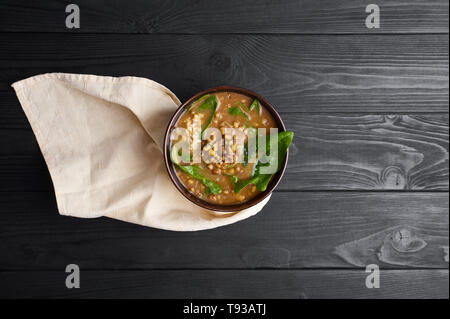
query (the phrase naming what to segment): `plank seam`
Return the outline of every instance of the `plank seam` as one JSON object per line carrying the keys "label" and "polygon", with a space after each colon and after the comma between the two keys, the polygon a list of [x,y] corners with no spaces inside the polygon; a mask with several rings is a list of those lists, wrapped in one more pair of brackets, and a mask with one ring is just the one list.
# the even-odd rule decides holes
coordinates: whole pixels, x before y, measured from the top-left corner
{"label": "plank seam", "polygon": [[[150,271],[321,271],[325,270],[330,271],[365,271],[364,267],[356,268],[340,268],[334,267],[326,268],[328,267],[320,268],[111,268],[113,269],[105,268],[84,268],[80,267],[80,270],[85,271],[97,272],[110,271],[118,271],[116,272],[125,271],[135,272]],[[384,268],[380,267],[381,272],[382,271],[449,271],[449,268],[416,268],[412,267],[408,268]],[[23,272],[62,272],[64,267],[60,269],[44,269],[40,268],[36,269],[0,269],[0,273]]]}
{"label": "plank seam", "polygon": [[248,35],[271,36],[280,36],[284,35],[289,36],[297,36],[301,35],[310,36],[358,36],[383,35],[387,36],[394,35],[448,35],[450,31],[442,32],[368,32],[330,33],[310,33],[306,32],[304,33],[300,32],[296,33],[279,33],[259,32],[251,33],[229,32],[219,33],[215,32],[211,33],[206,33],[170,32],[152,33],[130,32],[89,32],[67,31],[58,31],[54,32],[48,31],[0,31],[0,34],[80,34],[103,35],[107,34],[110,35],[143,35],[141,36],[150,35],[194,35],[205,36],[210,35],[214,36],[229,35],[239,35],[244,36]]}

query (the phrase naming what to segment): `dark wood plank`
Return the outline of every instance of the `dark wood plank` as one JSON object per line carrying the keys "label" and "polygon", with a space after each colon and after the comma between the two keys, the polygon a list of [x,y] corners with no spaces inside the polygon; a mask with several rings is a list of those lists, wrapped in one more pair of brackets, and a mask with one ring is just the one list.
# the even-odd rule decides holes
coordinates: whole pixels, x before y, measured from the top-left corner
{"label": "dark wood plank", "polygon": [[448,193],[399,193],[305,192],[295,193],[287,192],[275,193],[265,209],[258,215],[235,224],[211,230],[198,232],[169,232],[126,223],[106,218],[92,219],[82,219],[58,216],[53,193],[3,193],[0,199],[0,240],[3,252],[0,256],[0,270],[36,269],[45,270],[58,270],[73,262],[85,269],[198,269],[315,268],[359,268],[375,262],[383,268],[448,268],[449,214]]}
{"label": "dark wood plank", "polygon": [[[396,115],[361,115],[337,114],[321,115],[281,113],[287,127],[295,132],[294,142],[291,147],[288,168],[277,190],[445,190],[449,189],[448,158],[448,147],[449,121],[448,114]],[[0,191],[44,191],[53,190],[47,169],[31,129],[0,129]]]}
{"label": "dark wood plank", "polygon": [[368,37],[353,35],[327,36],[301,35],[143,35],[41,34],[5,34],[0,34],[0,43],[4,44],[0,57],[0,118],[7,114],[9,125],[14,125],[13,113],[23,121],[22,114],[17,102],[13,102],[11,83],[29,76],[49,72],[70,72],[117,76],[132,75],[150,78],[167,86],[183,100],[203,89],[223,84],[245,87],[263,95],[281,111],[298,112],[386,112],[448,112],[448,35],[375,35]]}
{"label": "dark wood plank", "polygon": [[448,139],[449,129],[448,114],[422,115],[391,115],[387,114],[369,115],[358,115],[336,114],[322,115],[287,114],[283,117],[287,127],[295,132],[294,142],[290,150],[289,165],[279,189],[292,190],[335,190],[354,189],[377,190],[448,190],[449,175],[448,170]]}
{"label": "dark wood plank", "polygon": [[303,299],[328,298],[437,298],[449,299],[449,281],[448,270],[385,270],[380,273],[380,289],[367,289],[365,285],[366,273],[362,270],[262,270],[258,271],[232,270],[213,271],[207,270],[188,270],[172,271],[168,270],[146,271],[81,271],[80,289],[69,289],[65,287],[66,274],[62,271],[44,272],[0,272],[0,298],[152,298],[178,298],[182,299],[203,298],[280,298]]}
{"label": "dark wood plank", "polygon": [[[80,0],[83,27],[79,30],[64,29],[64,1],[38,3],[3,1],[0,5],[0,30],[0,42],[4,44],[0,53],[0,189],[0,240],[2,244],[0,259],[0,297],[285,298],[448,298],[448,193],[322,192],[326,190],[448,190],[448,0],[416,1],[397,3],[381,0],[382,29],[369,30],[364,27],[364,1],[298,1],[226,2],[194,1],[189,4],[174,1],[94,3]],[[87,220],[58,216],[49,176],[36,142],[10,86],[11,82],[31,75],[54,71],[117,75],[135,75],[151,78],[169,87],[183,100],[201,89],[220,84],[229,84],[250,88],[264,95],[282,111],[287,124],[296,134],[288,171],[277,192],[261,214],[237,224],[214,230],[192,233],[166,232],[103,218]],[[75,262],[82,267],[82,290],[66,290],[64,266]],[[381,289],[366,289],[364,268],[369,262],[382,266]],[[155,33],[151,35],[120,35],[107,33]],[[323,190],[319,192],[290,192],[293,190]],[[369,37],[360,37],[357,33],[374,33]]]}
{"label": "dark wood plank", "polygon": [[131,1],[96,2],[85,0],[77,0],[81,13],[81,28],[77,30],[70,30],[65,27],[65,6],[71,2],[63,1],[32,2],[24,0],[11,0],[0,3],[0,11],[5,13],[0,21],[0,32],[82,32],[111,33],[337,33],[437,33],[448,32],[448,0],[411,0],[396,2],[381,0],[375,2],[380,6],[381,18],[381,29],[366,29],[365,24],[365,8],[370,2],[359,0],[333,1],[295,0],[285,1],[262,0],[258,1],[240,0],[216,1],[180,1],[170,0],[148,1],[143,0]]}

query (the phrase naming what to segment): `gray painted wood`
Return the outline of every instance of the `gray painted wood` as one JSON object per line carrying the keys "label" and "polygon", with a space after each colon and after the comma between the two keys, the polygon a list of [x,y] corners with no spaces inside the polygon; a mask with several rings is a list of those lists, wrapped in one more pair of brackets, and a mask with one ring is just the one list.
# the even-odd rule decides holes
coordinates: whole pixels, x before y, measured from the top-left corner
{"label": "gray painted wood", "polygon": [[[359,114],[303,114],[280,113],[288,129],[294,131],[295,135],[290,151],[288,168],[277,190],[448,190],[448,139],[449,129],[448,114],[425,114],[403,115],[379,114],[373,115]],[[24,124],[23,129],[4,129],[0,135],[0,191],[44,191],[53,190],[47,169],[34,136],[30,129]]]}
{"label": "gray painted wood", "polygon": [[203,270],[194,271],[190,270],[124,271],[81,271],[80,289],[66,289],[65,284],[66,272],[62,271],[26,272],[0,272],[0,285],[6,289],[0,289],[0,297],[53,298],[180,298],[184,299],[201,298],[280,298],[303,299],[328,298],[436,298],[449,299],[449,281],[448,270],[385,270],[380,273],[380,289],[366,289],[365,280],[368,274],[361,270],[261,270],[257,271],[245,270],[223,270],[219,271]]}
{"label": "gray painted wood", "polygon": [[148,1],[142,0],[129,2],[123,1],[101,2],[102,6],[87,0],[77,0],[81,13],[81,28],[76,30],[65,28],[65,6],[71,2],[64,1],[31,2],[25,0],[3,0],[0,5],[0,12],[7,12],[0,21],[0,32],[84,32],[107,33],[315,33],[319,34],[328,33],[338,34],[349,33],[448,33],[448,0],[413,0],[401,1],[377,0],[381,14],[381,29],[366,29],[365,24],[365,8],[370,2],[359,0],[322,1],[306,0],[285,0],[281,1],[265,0],[254,1],[246,0],[210,1],[212,0],[192,1],[158,0]]}
{"label": "gray painted wood", "polygon": [[1,119],[6,112],[9,125],[15,125],[15,117],[20,117],[19,122],[23,123],[22,110],[12,97],[11,83],[29,76],[49,72],[71,72],[118,76],[132,75],[150,78],[170,88],[181,100],[185,100],[199,91],[214,86],[226,84],[244,87],[257,92],[268,99],[279,111],[298,112],[365,112],[369,113],[448,112],[448,35],[375,35],[369,36],[347,35],[179,35],[55,34],[14,34],[2,33],[0,37],[0,43],[7,43],[2,52],[0,63],[0,101],[7,97],[0,107]]}
{"label": "gray painted wood", "polygon": [[2,250],[9,253],[0,254],[0,270],[35,269],[61,269],[73,262],[85,269],[239,269],[274,268],[364,268],[368,264],[375,263],[384,268],[448,268],[449,213],[448,193],[391,193],[317,192],[275,192],[268,204],[258,215],[232,225],[211,230],[198,232],[171,232],[148,228],[105,218],[93,219],[82,219],[58,216],[54,196],[50,193],[20,193],[3,193],[0,200],[0,229]]}

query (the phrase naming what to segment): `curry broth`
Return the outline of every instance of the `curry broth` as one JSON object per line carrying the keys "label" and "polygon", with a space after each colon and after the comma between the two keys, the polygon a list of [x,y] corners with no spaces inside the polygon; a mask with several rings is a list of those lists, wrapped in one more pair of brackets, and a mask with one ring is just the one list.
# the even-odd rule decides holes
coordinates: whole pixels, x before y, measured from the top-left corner
{"label": "curry broth", "polygon": [[[233,184],[230,176],[235,176],[240,180],[249,179],[252,175],[255,163],[249,163],[245,165],[242,163],[231,164],[223,163],[205,163],[202,159],[202,163],[194,164],[201,168],[201,174],[205,177],[215,182],[221,186],[222,190],[220,194],[205,194],[206,188],[200,181],[190,176],[177,167],[176,169],[177,175],[184,186],[193,194],[197,197],[211,203],[222,205],[230,205],[243,203],[257,196],[260,192],[253,184],[248,185],[237,194],[235,194]],[[231,127],[243,130],[248,127],[261,128],[266,128],[266,134],[268,134],[270,128],[277,128],[276,122],[269,112],[260,104],[260,111],[256,108],[250,111],[249,108],[254,99],[245,95],[233,92],[219,92],[210,94],[216,96],[218,103],[213,119],[209,127],[220,129],[226,127]],[[189,124],[196,118],[200,119],[203,128],[213,114],[213,110],[197,110],[202,103],[197,101],[193,102],[179,119],[175,127],[179,127],[188,128]],[[238,106],[247,116],[230,114],[229,109]]]}

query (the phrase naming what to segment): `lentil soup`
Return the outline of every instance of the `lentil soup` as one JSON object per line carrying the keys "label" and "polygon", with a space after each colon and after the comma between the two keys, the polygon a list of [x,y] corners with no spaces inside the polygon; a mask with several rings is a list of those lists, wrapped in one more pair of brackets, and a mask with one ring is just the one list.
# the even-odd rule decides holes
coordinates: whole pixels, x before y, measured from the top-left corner
{"label": "lentil soup", "polygon": [[[191,164],[192,154],[189,159],[182,160],[176,166],[176,175],[186,189],[195,196],[207,202],[217,205],[234,205],[243,203],[252,199],[265,190],[265,186],[260,186],[255,178],[255,171],[257,171],[257,161],[249,161],[247,157],[242,162],[237,160],[238,149],[242,149],[245,154],[248,138],[249,130],[260,129],[259,134],[265,131],[268,135],[271,128],[278,128],[275,120],[268,110],[264,108],[258,100],[243,94],[225,91],[207,94],[194,101],[186,107],[186,111],[182,114],[175,125],[175,128],[184,128],[192,135],[197,134],[203,136],[203,131],[207,128],[214,128],[221,133],[222,140],[230,139],[229,144],[223,143],[211,146],[208,142],[214,141],[215,137],[211,136],[207,139],[200,139],[202,150],[212,157],[216,161],[205,161],[203,157],[199,163]],[[243,140],[231,139],[227,132],[227,128],[247,134]],[[226,153],[225,146],[234,156],[225,160]],[[194,123],[200,123],[201,134],[195,131]],[[265,176],[263,184],[267,185],[273,175]],[[172,140],[172,150],[174,149],[173,145],[184,138],[179,137]],[[190,140],[190,150],[192,151],[192,140]],[[221,148],[221,152],[218,152],[217,146]],[[292,131],[290,137],[289,144],[292,139]],[[172,159],[176,154],[171,154]]]}

